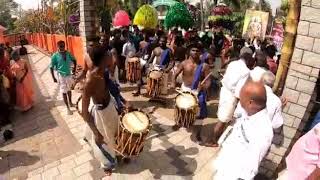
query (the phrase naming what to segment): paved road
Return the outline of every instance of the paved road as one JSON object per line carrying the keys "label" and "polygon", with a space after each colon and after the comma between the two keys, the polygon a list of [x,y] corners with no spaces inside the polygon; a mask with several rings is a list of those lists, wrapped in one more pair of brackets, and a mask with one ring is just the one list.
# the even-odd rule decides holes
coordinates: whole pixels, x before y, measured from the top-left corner
{"label": "paved road", "polygon": [[[92,179],[101,179],[104,174],[99,167],[99,163],[94,158],[92,154],[91,149],[82,139],[84,130],[86,126],[74,108],[74,115],[68,116],[64,107],[61,95],[58,91],[58,85],[53,83],[51,77],[48,67],[51,58],[29,46],[29,59],[34,75],[34,84],[36,92],[36,103],[33,109],[25,113],[15,113],[14,118],[13,128],[16,135],[14,139],[2,145],[1,150],[0,173],[4,175],[7,179],[30,179],[34,180],[63,179],[83,179],[87,180]],[[212,161],[215,157],[218,149],[202,147],[196,144],[192,135],[192,131],[188,131],[184,129],[174,132],[170,129],[173,123],[173,105],[175,95],[173,91],[168,97],[166,105],[161,105],[148,102],[148,99],[144,97],[132,97],[132,85],[122,85],[124,95],[134,106],[139,108],[156,107],[154,113],[150,115],[153,127],[149,137],[148,137],[143,151],[141,155],[131,161],[128,165],[120,164],[111,177],[116,180],[125,179],[204,179],[212,179],[213,172]],[[209,118],[204,121],[202,136],[205,140],[210,134],[213,125],[216,120],[215,118]],[[210,117],[215,117],[215,112],[217,108],[217,100],[209,101]],[[75,99],[80,95],[75,93],[73,98]]]}

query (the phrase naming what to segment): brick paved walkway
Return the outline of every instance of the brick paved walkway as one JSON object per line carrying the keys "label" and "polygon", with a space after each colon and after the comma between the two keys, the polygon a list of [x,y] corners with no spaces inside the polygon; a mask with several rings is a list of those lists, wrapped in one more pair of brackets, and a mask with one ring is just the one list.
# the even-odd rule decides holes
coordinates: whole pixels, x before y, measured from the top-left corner
{"label": "brick paved walkway", "polygon": [[[82,139],[83,132],[86,127],[80,116],[74,111],[74,115],[68,116],[64,107],[61,95],[58,91],[57,85],[53,83],[51,77],[48,67],[50,61],[49,57],[30,46],[28,48],[30,53],[29,59],[34,75],[34,82],[37,95],[35,107],[30,111],[24,114],[16,113],[14,119],[13,128],[15,132],[16,136],[13,140],[4,144],[1,149],[2,159],[0,162],[0,173],[5,175],[6,179],[30,179],[34,180],[61,179],[65,180],[74,179],[102,179],[103,173],[99,168],[99,164],[92,155],[91,149]],[[161,106],[147,102],[147,98],[143,97],[132,97],[132,86],[126,85],[122,86],[124,95],[135,107],[144,108],[152,106],[156,106],[155,112],[151,115],[153,128],[147,140],[143,151],[140,156],[135,159],[128,165],[120,165],[112,175],[112,179],[177,179],[212,179],[213,171],[211,163],[216,154],[217,149],[201,147],[193,141],[192,133],[182,129],[176,132],[170,130],[173,124],[173,102],[175,95],[171,94],[168,98],[167,105]],[[204,123],[202,134],[204,138],[210,136],[210,130],[215,119],[207,118]],[[214,117],[217,105],[217,101],[209,101],[210,117]],[[79,95],[75,94],[73,98],[76,99]]]}

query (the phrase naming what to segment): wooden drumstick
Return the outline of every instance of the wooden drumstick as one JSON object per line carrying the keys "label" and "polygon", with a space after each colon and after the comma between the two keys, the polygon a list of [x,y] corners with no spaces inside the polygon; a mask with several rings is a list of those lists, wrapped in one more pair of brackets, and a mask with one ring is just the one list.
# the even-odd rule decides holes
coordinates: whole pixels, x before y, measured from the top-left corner
{"label": "wooden drumstick", "polygon": [[180,94],[184,94],[183,95],[185,94],[179,89],[181,88],[177,88],[174,90]]}
{"label": "wooden drumstick", "polygon": [[200,85],[203,85],[207,79],[211,76],[213,72],[211,72],[203,79],[205,80],[201,81]]}

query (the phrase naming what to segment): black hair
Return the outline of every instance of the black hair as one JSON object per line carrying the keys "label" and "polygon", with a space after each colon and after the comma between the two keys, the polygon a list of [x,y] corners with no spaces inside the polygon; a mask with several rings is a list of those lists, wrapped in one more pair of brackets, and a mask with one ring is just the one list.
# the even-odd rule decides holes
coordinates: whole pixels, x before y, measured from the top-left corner
{"label": "black hair", "polygon": [[109,52],[104,49],[105,48],[100,47],[97,47],[93,48],[90,54],[90,56],[94,65],[95,66],[99,66],[104,59],[106,57],[110,56]]}
{"label": "black hair", "polygon": [[246,64],[249,69],[252,69],[255,63],[255,59],[251,56],[253,55],[249,53],[244,53],[240,55],[240,58],[245,60]]}
{"label": "black hair", "polygon": [[196,49],[202,50],[202,46],[203,47],[201,43],[197,41],[195,41],[191,42],[188,46],[189,51],[193,48],[198,48]]}
{"label": "black hair", "polygon": [[260,52],[262,51],[257,51],[255,55],[256,65],[256,66],[261,67],[268,69],[269,69],[269,67],[267,63],[267,58],[264,53]]}
{"label": "black hair", "polygon": [[157,37],[161,37],[164,36],[165,32],[164,34],[164,31],[160,30],[157,30],[156,33]]}
{"label": "black hair", "polygon": [[65,45],[65,42],[61,40],[57,42],[57,44],[58,46]]}
{"label": "black hair", "polygon": [[178,46],[182,46],[184,44],[184,40],[182,36],[178,35],[177,35],[175,40],[175,44]]}
{"label": "black hair", "polygon": [[167,36],[166,35],[162,35],[162,37],[161,35],[159,39],[166,39],[167,41]]}
{"label": "black hair", "polygon": [[266,53],[268,57],[273,58],[275,56],[276,52],[277,51],[275,46],[274,45],[270,45],[266,47]]}

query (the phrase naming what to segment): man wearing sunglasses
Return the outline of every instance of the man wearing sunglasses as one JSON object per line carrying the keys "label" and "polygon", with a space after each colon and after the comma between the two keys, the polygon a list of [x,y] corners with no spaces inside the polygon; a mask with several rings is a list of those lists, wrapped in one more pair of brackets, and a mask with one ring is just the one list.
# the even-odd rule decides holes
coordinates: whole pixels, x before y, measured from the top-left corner
{"label": "man wearing sunglasses", "polygon": [[[73,107],[71,89],[73,79],[72,78],[72,74],[74,74],[76,69],[76,61],[72,54],[71,53],[65,50],[65,42],[63,41],[58,41],[57,45],[58,47],[58,52],[57,52],[51,57],[51,61],[50,68],[52,77],[54,82],[56,83],[58,82],[60,86],[60,92],[62,93],[64,102],[66,104],[67,108],[68,115],[72,115],[72,110],[71,112],[70,107]],[[58,80],[56,78],[54,74],[54,69],[56,72],[57,70]],[[71,72],[71,68],[72,62],[74,65],[72,73]]]}

